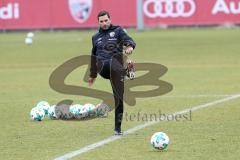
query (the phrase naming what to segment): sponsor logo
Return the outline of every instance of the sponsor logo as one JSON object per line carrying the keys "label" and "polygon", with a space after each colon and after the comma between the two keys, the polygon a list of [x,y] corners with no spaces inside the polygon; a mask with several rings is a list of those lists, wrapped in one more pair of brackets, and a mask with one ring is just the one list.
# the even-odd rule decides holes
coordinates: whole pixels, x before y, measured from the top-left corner
{"label": "sponsor logo", "polygon": [[240,14],[240,1],[236,2],[236,0],[234,1],[227,2],[224,0],[217,0],[212,10],[212,14],[215,15],[219,13],[232,14]]}
{"label": "sponsor logo", "polygon": [[118,39],[116,38],[112,38],[108,39],[110,41],[114,41]]}
{"label": "sponsor logo", "polygon": [[115,36],[115,32],[111,32],[109,33],[110,37],[114,37]]}
{"label": "sponsor logo", "polygon": [[73,19],[79,23],[84,23],[89,17],[91,13],[92,7],[92,0],[69,0],[68,2],[70,11],[73,18]]}
{"label": "sponsor logo", "polygon": [[5,6],[0,6],[0,19],[6,20],[11,19],[19,19],[19,4],[17,3],[9,3]]}
{"label": "sponsor logo", "polygon": [[194,1],[195,0],[146,0],[143,5],[143,10],[145,15],[151,18],[158,18],[156,17],[165,18],[170,17],[174,18],[179,17],[189,17],[193,15],[195,13],[196,9],[196,5]]}

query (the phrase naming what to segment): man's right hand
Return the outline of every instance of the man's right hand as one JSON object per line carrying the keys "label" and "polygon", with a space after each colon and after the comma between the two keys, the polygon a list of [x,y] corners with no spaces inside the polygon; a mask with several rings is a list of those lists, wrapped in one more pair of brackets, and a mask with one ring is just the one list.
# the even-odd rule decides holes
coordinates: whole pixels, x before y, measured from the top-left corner
{"label": "man's right hand", "polygon": [[93,84],[96,78],[91,78],[91,76],[88,80],[88,85],[90,88]]}

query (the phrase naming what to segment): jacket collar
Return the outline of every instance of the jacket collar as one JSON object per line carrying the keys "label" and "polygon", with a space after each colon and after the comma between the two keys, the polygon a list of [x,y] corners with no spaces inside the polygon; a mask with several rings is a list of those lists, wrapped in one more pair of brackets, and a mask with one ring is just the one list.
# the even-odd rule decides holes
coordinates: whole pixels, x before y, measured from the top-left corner
{"label": "jacket collar", "polygon": [[112,30],[116,28],[118,26],[115,26],[111,24],[109,28],[105,30],[104,30],[101,28],[99,28],[99,32],[101,33],[108,32],[110,30]]}

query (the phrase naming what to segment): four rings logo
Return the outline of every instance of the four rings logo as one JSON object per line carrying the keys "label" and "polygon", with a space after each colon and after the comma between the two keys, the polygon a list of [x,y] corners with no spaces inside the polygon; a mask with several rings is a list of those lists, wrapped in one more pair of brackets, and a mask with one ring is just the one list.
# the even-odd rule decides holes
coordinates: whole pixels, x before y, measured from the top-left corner
{"label": "four rings logo", "polygon": [[191,16],[195,13],[196,9],[196,5],[194,1],[195,0],[146,0],[143,6],[143,10],[146,16],[147,16],[151,18],[162,17],[160,18],[173,17],[171,18],[180,17],[189,17]]}
{"label": "four rings logo", "polygon": [[82,23],[86,21],[89,17],[92,9],[92,0],[68,0],[69,7],[71,14],[74,19],[75,20],[80,23]]}

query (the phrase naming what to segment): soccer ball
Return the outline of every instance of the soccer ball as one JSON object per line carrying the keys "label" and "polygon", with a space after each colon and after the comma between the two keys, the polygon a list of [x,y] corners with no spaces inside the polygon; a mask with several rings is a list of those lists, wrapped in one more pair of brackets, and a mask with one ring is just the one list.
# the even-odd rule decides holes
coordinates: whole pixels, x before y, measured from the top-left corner
{"label": "soccer ball", "polygon": [[102,103],[98,104],[97,103],[95,110],[97,116],[107,117],[108,113],[110,110],[110,109],[106,104]]}
{"label": "soccer ball", "polygon": [[30,45],[34,42],[33,41],[32,38],[27,37],[26,39],[25,37],[25,44]]}
{"label": "soccer ball", "polygon": [[27,35],[28,38],[33,38],[34,37],[34,33],[32,32],[28,32]]}
{"label": "soccer ball", "polygon": [[69,109],[69,110],[73,115],[78,114],[81,109],[83,106],[79,104],[73,104],[75,105],[71,105]]}
{"label": "soccer ball", "polygon": [[49,103],[45,101],[41,101],[35,106],[38,108],[44,110],[45,114],[48,114],[48,111],[50,107]]}
{"label": "soccer ball", "polygon": [[60,109],[59,111],[56,107],[56,105],[54,105],[50,107],[48,111],[48,115],[49,119],[58,119],[62,116],[61,115]]}
{"label": "soccer ball", "polygon": [[153,134],[151,138],[151,142],[150,140],[152,146],[156,149],[161,150],[166,150],[169,144],[169,138],[166,133],[162,132],[157,132]]}
{"label": "soccer ball", "polygon": [[43,110],[36,107],[35,107],[30,111],[30,115],[32,120],[41,121],[44,119],[45,113]]}
{"label": "soccer ball", "polygon": [[95,115],[95,110],[94,112],[95,106],[92,104],[88,103],[84,105],[82,109],[82,112],[86,114],[86,116],[90,116]]}
{"label": "soccer ball", "polygon": [[59,113],[60,115],[61,116],[58,118],[62,119],[66,119],[64,120],[68,119],[72,119],[74,117],[72,113],[70,111],[70,106],[67,104],[59,104],[55,107],[55,111]]}
{"label": "soccer ball", "polygon": [[84,118],[95,115],[95,106],[92,104],[88,103],[84,105],[76,104],[71,106],[70,105],[69,112],[73,114],[74,118],[79,119]]}
{"label": "soccer ball", "polygon": [[69,109],[69,112],[75,117],[73,118],[80,119],[84,117],[83,113],[82,115],[82,110],[83,106],[79,104],[74,104],[76,105],[71,105]]}

